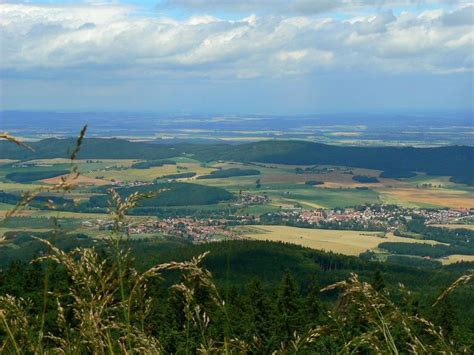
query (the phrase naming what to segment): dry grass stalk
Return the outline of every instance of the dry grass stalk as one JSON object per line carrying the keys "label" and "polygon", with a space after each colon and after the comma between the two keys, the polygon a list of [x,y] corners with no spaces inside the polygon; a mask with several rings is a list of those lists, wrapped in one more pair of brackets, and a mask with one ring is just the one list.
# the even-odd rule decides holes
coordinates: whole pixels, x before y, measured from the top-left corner
{"label": "dry grass stalk", "polygon": [[[60,182],[51,186],[43,186],[34,190],[23,193],[21,199],[14,208],[7,212],[3,221],[5,221],[26,207],[38,196],[46,192],[56,192],[60,191],[66,193],[72,190],[76,187],[76,181],[79,177],[80,173],[77,165],[73,165],[71,169],[71,173],[61,177]],[[75,147],[70,157],[71,163],[74,163],[81,148],[82,143],[87,129],[87,124],[82,128]],[[1,133],[0,138],[4,138],[8,140],[32,150],[32,148],[22,143],[14,137]],[[55,208],[54,204],[48,200],[47,207],[51,209]]]}
{"label": "dry grass stalk", "polygon": [[432,306],[435,306],[446,299],[448,296],[458,288],[463,285],[473,281],[474,279],[474,270],[469,270],[468,273],[460,277],[454,282],[445,290],[443,292],[437,299],[434,305]]}
{"label": "dry grass stalk", "polygon": [[1,132],[0,135],[0,139],[4,139],[10,142],[17,144],[17,145],[22,147],[31,151],[34,151],[34,149],[30,146],[21,141],[17,138],[13,136],[12,136],[5,132]]}
{"label": "dry grass stalk", "polygon": [[[367,331],[346,341],[344,348],[348,352],[356,351],[362,347],[368,347],[376,353],[398,354],[408,350],[417,354],[422,354],[440,351],[447,353],[452,353],[451,346],[445,340],[441,330],[436,328],[432,323],[419,316],[410,316],[402,311],[389,299],[385,293],[378,292],[368,283],[362,282],[356,274],[351,274],[348,280],[342,281],[322,289],[322,292],[341,288],[342,292],[338,306],[338,312],[350,318],[350,306],[355,306],[357,319],[365,321],[369,326]],[[393,330],[398,328],[407,339],[404,349],[399,349],[400,345],[396,343]],[[416,328],[421,326],[422,332],[432,337],[428,344],[422,341]]]}

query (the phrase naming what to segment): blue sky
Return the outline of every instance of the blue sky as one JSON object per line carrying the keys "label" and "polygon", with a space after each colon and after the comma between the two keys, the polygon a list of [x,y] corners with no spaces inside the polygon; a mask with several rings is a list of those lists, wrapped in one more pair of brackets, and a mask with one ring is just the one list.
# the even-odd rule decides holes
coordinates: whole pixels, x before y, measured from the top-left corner
{"label": "blue sky", "polygon": [[473,7],[471,2],[450,0],[206,0],[116,1],[94,0],[85,2],[69,1],[34,1],[0,2],[0,110],[84,110],[216,113],[303,114],[325,112],[349,112],[395,110],[473,110]]}

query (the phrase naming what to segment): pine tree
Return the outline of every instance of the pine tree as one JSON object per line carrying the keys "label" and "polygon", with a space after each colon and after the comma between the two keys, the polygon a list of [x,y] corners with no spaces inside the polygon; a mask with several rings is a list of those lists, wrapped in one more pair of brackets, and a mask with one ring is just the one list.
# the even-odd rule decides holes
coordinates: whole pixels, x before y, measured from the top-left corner
{"label": "pine tree", "polygon": [[265,292],[261,283],[259,280],[252,280],[248,287],[248,318],[247,333],[249,340],[254,336],[258,337],[262,342],[268,344],[270,341],[270,337],[273,332],[272,327],[271,310],[270,303],[266,296]]}
{"label": "pine tree", "polygon": [[277,306],[277,321],[279,330],[286,340],[288,340],[292,337],[295,330],[299,330],[304,322],[301,318],[302,312],[302,308],[301,296],[297,284],[289,271],[286,271],[283,276],[278,293]]}
{"label": "pine tree", "polygon": [[319,286],[316,277],[312,276],[308,286],[308,293],[305,300],[306,311],[306,315],[309,319],[309,325],[316,325],[320,323],[322,316],[324,312],[323,306],[319,298]]}
{"label": "pine tree", "polygon": [[440,325],[443,330],[444,334],[450,337],[453,335],[454,325],[456,322],[456,316],[453,305],[451,299],[447,298],[438,304],[435,308],[435,320],[438,325]]}
{"label": "pine tree", "polygon": [[385,287],[385,283],[381,273],[379,270],[376,270],[373,276],[372,282],[371,283],[373,288],[378,292],[382,291]]}

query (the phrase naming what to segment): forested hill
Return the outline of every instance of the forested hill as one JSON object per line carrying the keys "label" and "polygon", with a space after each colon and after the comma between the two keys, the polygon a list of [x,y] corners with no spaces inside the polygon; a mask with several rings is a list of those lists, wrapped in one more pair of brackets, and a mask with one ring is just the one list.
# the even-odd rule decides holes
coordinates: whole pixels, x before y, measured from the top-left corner
{"label": "forested hill", "polygon": [[[168,145],[112,139],[91,138],[84,141],[79,157],[83,159],[118,159],[143,159],[147,160],[168,158],[185,154],[201,161],[226,160],[249,162],[275,163],[304,165],[317,164],[339,165],[386,170],[413,171],[426,172],[433,175],[470,176],[474,175],[474,147],[466,146],[454,146],[430,148],[396,147],[359,147],[339,146],[300,141],[267,141],[235,145],[225,144],[184,144]],[[48,139],[30,144],[36,151],[31,152],[6,142],[0,142],[0,159],[28,159],[66,157],[75,145],[75,139]]]}
{"label": "forested hill", "polygon": [[[175,150],[170,146],[139,142],[131,142],[127,140],[112,138],[113,139],[99,138],[84,139],[79,156],[80,159],[143,159],[147,160],[167,158],[172,157],[177,155]],[[51,138],[36,142],[28,143],[34,150],[33,152],[5,141],[0,142],[0,159],[18,159],[22,160],[37,159],[62,158],[67,158],[76,146],[76,139],[71,138],[67,139],[59,139]]]}
{"label": "forested hill", "polygon": [[[474,174],[474,167],[472,163],[474,159],[474,147],[462,146],[455,146],[431,148],[396,147],[355,147],[328,145],[301,141],[266,141],[235,146],[228,146],[214,151],[213,159],[289,164],[301,165],[320,164],[337,165],[386,170],[413,171],[425,172],[436,175],[470,176]],[[205,153],[202,158],[206,157]]]}

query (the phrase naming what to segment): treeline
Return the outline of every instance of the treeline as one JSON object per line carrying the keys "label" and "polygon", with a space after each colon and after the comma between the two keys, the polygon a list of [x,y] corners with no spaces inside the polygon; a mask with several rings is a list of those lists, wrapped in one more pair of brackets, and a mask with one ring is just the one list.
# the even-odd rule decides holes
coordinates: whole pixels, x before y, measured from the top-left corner
{"label": "treeline", "polygon": [[[413,218],[413,220],[408,222],[406,225],[408,232],[414,233],[422,235],[423,239],[428,239],[450,244],[450,245],[455,246],[467,247],[474,250],[474,231],[466,229],[460,228],[455,229],[435,227],[427,225],[425,225],[425,220],[421,218]],[[404,232],[396,232],[393,234],[398,235]]]}
{"label": "treeline", "polygon": [[12,181],[22,183],[28,183],[34,181],[51,178],[63,175],[70,173],[70,171],[66,170],[38,171],[31,170],[23,172],[13,172],[6,175],[5,178]]}
{"label": "treeline", "polygon": [[3,234],[7,243],[0,248],[0,268],[5,268],[11,263],[17,261],[28,263],[35,258],[43,255],[48,252],[48,247],[44,244],[34,238],[41,238],[51,241],[61,249],[65,251],[70,251],[77,247],[91,247],[95,245],[94,241],[85,234],[77,233],[71,233],[66,235],[64,232],[57,233],[53,231],[47,232],[40,232],[33,230],[29,231],[9,231]]}
{"label": "treeline", "polygon": [[322,185],[325,183],[322,181],[313,180],[309,180],[305,182],[306,185],[313,186]]}
{"label": "treeline", "polygon": [[434,245],[418,243],[389,242],[382,242],[378,247],[386,250],[394,254],[410,255],[414,255],[424,257],[438,258],[446,256],[455,254],[459,254],[474,255],[474,248],[465,246],[454,245],[450,245],[438,244]]}
{"label": "treeline", "polygon": [[217,149],[202,147],[196,151],[195,156],[200,159],[215,160],[232,160],[237,161],[300,165],[311,165],[315,164],[344,166],[365,168],[396,172],[416,171],[436,175],[461,176],[474,176],[474,167],[471,163],[474,159],[474,147],[464,146],[458,146],[427,148],[401,147],[353,147],[337,146],[301,141],[264,141],[231,146],[223,145]]}
{"label": "treeline", "polygon": [[231,168],[227,169],[221,169],[213,171],[208,175],[200,176],[199,175],[198,179],[204,179],[225,178],[243,176],[245,176],[260,175],[260,171],[255,169],[246,169],[234,168]]}
{"label": "treeline", "polygon": [[[66,210],[74,207],[74,200],[65,198],[58,196],[53,196],[39,195],[33,197],[28,205],[35,208],[44,209],[49,209],[50,205],[56,206]],[[20,195],[7,192],[0,190],[0,202],[2,203],[14,205],[18,204],[22,199]]]}
{"label": "treeline", "polygon": [[388,263],[392,263],[402,265],[413,267],[434,268],[434,269],[442,267],[442,262],[435,260],[425,259],[417,257],[413,257],[402,255],[388,255],[386,260]]}
{"label": "treeline", "polygon": [[176,162],[172,160],[150,160],[152,161],[147,161],[135,163],[131,165],[131,168],[138,169],[147,169],[153,167],[160,167],[166,165],[176,165]]}
{"label": "treeline", "polygon": [[354,175],[352,178],[352,180],[357,182],[364,183],[377,183],[380,181],[376,178],[378,177],[359,175]]}
{"label": "treeline", "polygon": [[193,177],[197,175],[195,172],[186,172],[184,173],[170,174],[162,176],[158,179],[176,179],[185,178],[189,178]]}
{"label": "treeline", "polygon": [[[188,183],[172,182],[132,187],[117,188],[116,190],[123,198],[135,192],[147,194],[158,193],[153,197],[141,200],[135,209],[130,210],[129,213],[138,215],[149,214],[155,215],[161,212],[163,207],[182,207],[198,205],[213,205],[222,202],[234,200],[234,195],[228,191],[222,188]],[[94,195],[89,198],[89,200],[76,203],[71,199],[47,194],[35,196],[28,205],[32,207],[47,210],[52,208],[64,211],[91,213],[106,213],[110,204],[111,198],[107,191],[107,187],[100,187],[93,191],[103,194]],[[18,194],[6,192],[0,190],[0,202],[13,205],[18,204],[23,198]],[[187,213],[193,210],[185,209]],[[176,212],[170,212],[171,216]]]}
{"label": "treeline", "polygon": [[[189,183],[172,182],[168,183],[158,183],[150,185],[145,185],[141,186],[117,188],[115,192],[124,197],[136,192],[141,193],[159,193],[155,196],[150,198],[144,199],[139,202],[138,207],[154,207],[177,206],[200,205],[205,205],[216,204],[223,201],[228,201],[233,199],[234,195],[228,191],[222,188]],[[92,196],[87,203],[89,207],[107,207],[109,202],[110,197],[106,195],[100,195],[96,196]]]}
{"label": "treeline", "polygon": [[433,245],[428,244],[414,243],[384,242],[378,246],[394,254],[418,256],[423,257],[438,258],[454,254],[469,255],[474,255],[474,231],[466,229],[453,229],[434,227],[425,225],[424,219],[420,218],[415,218],[406,224],[406,230],[402,231],[398,230],[394,232],[395,235],[410,238],[420,238],[428,240],[433,240],[442,243]]}

